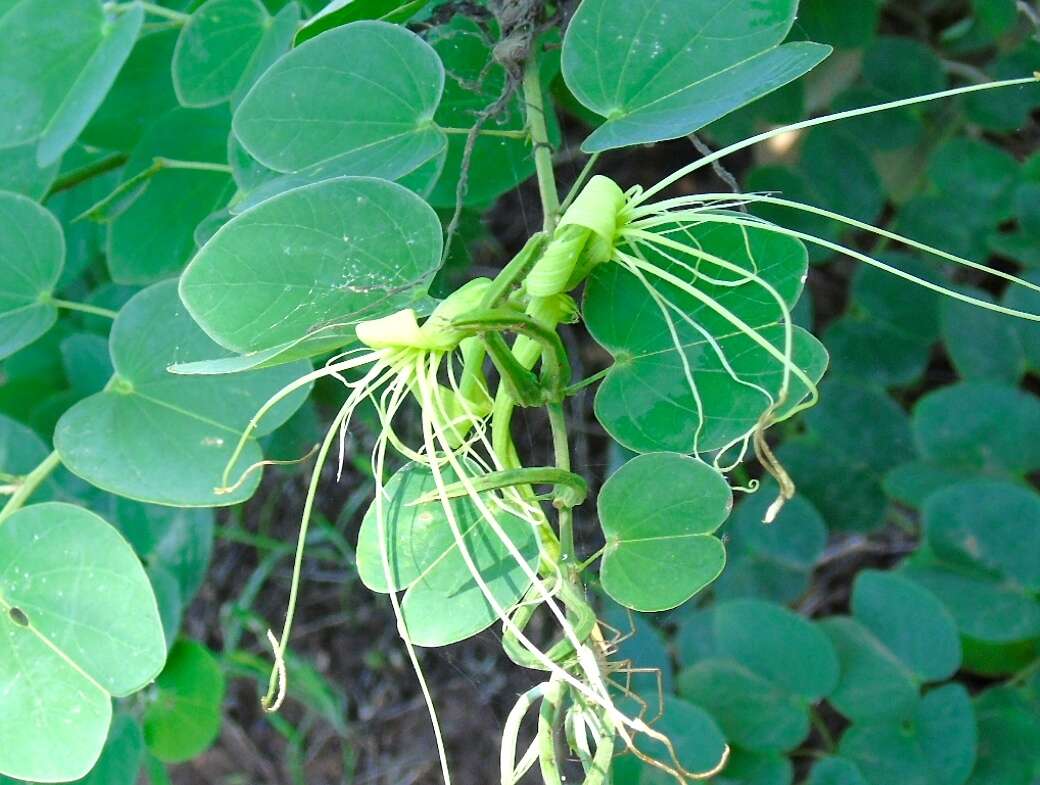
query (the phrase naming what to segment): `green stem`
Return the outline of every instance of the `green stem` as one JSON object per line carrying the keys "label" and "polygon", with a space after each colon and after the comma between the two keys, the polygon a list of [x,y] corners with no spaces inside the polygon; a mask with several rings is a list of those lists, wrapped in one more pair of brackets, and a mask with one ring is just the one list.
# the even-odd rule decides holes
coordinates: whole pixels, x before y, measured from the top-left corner
{"label": "green stem", "polygon": [[489,286],[480,305],[485,308],[496,308],[508,294],[511,288],[527,273],[537,260],[547,244],[547,237],[544,233],[540,232],[531,236],[517,255],[502,269]]}
{"label": "green stem", "polygon": [[124,13],[135,7],[140,7],[148,14],[165,18],[182,24],[187,22],[190,18],[190,14],[187,14],[163,7],[153,3],[137,0],[137,2],[119,3],[106,3],[104,7],[106,11],[110,11],[118,13]]}
{"label": "green stem", "polygon": [[499,373],[503,388],[508,391],[510,399],[526,407],[540,406],[544,400],[542,390],[535,375],[520,363],[499,332],[489,332],[483,335],[488,354]]}
{"label": "green stem", "polygon": [[[507,129],[484,129],[482,128],[477,131],[478,136],[506,138],[523,140],[528,138],[528,133],[520,129],[513,130]],[[440,130],[446,134],[455,135],[468,135],[472,133],[472,129],[445,127],[441,125]]]}
{"label": "green stem", "polygon": [[81,312],[115,320],[119,312],[114,310],[88,304],[54,298],[49,298],[46,302],[56,307],[68,310]]}
{"label": "green stem", "polygon": [[[571,464],[566,419],[562,403],[558,401],[547,403],[547,408],[553,443],[555,464],[560,470],[571,472]],[[559,506],[559,536],[561,552],[561,564],[571,581],[576,574],[577,561],[575,551],[573,528],[573,512],[569,506]]]}
{"label": "green stem", "polygon": [[[570,380],[570,365],[568,356],[557,332],[527,314],[503,309],[488,309],[469,312],[463,317],[452,322],[453,327],[488,334],[489,339],[502,331],[510,331],[526,336],[536,342],[541,348],[543,385],[553,397],[559,395]],[[494,351],[489,343],[489,353],[495,358]]]}
{"label": "green stem", "polygon": [[1007,682],[1007,686],[1014,686],[1022,683],[1029,679],[1034,674],[1040,671],[1040,657],[1038,657],[1016,672]]}
{"label": "green stem", "polygon": [[[478,493],[512,487],[531,485],[552,485],[558,488],[556,496],[564,505],[573,506],[581,504],[586,498],[588,489],[586,481],[581,476],[557,467],[527,467],[518,469],[509,469],[492,472],[471,478],[470,484]],[[468,495],[468,489],[464,483],[456,482],[446,486],[443,495],[450,499]],[[437,501],[441,496],[440,492],[432,491],[416,499],[412,504],[422,504]]]}
{"label": "green stem", "polygon": [[[74,222],[86,218],[99,221],[105,220],[105,212],[107,208],[125,194],[130,193],[139,188],[143,189],[147,185],[147,181],[164,169],[175,169],[218,172],[232,175],[232,169],[229,165],[209,162],[180,160],[161,157],[155,157],[149,166],[136,173],[120,184],[111,192],[74,219]],[[133,194],[134,199],[138,194]]]}
{"label": "green stem", "polygon": [[606,368],[594,373],[578,382],[566,387],[563,392],[565,397],[569,397],[574,395],[582,390],[606,377],[610,372],[611,368]]}
{"label": "green stem", "polygon": [[162,169],[179,169],[220,172],[221,173],[232,174],[233,170],[230,165],[210,162],[181,160],[162,157],[155,157],[154,162]]}
{"label": "green stem", "polygon": [[592,173],[601,153],[597,152],[591,155],[572,186],[560,207],[561,216],[578,195],[587,180]]}
{"label": "green stem", "polygon": [[606,546],[604,546],[598,550],[578,565],[576,569],[577,572],[582,572],[602,556],[606,550]]}
{"label": "green stem", "polygon": [[561,708],[564,684],[554,680],[549,686],[543,699],[539,711],[537,736],[539,747],[539,761],[542,778],[545,785],[562,785],[562,779],[557,758],[556,741],[556,733],[557,721],[561,714]]}
{"label": "green stem", "polygon": [[123,165],[128,159],[128,155],[121,153],[117,153],[98,160],[78,169],[69,172],[63,176],[56,179],[47,192],[48,197],[60,192],[71,189],[95,177],[116,169]]}
{"label": "green stem", "polygon": [[833,752],[835,748],[835,743],[832,735],[824,720],[815,709],[810,709],[810,715],[811,723],[818,733],[825,748],[829,752]]}
{"label": "green stem", "polygon": [[0,526],[9,517],[22,507],[44,480],[62,463],[57,451],[53,451],[22,480],[19,487],[0,510]]}
{"label": "green stem", "polygon": [[534,147],[534,156],[537,178],[544,216],[544,232],[551,234],[555,228],[560,208],[560,204],[552,162],[552,148],[549,141],[545,117],[545,105],[540,78],[537,50],[533,49],[525,67],[522,84],[527,110],[527,124]]}

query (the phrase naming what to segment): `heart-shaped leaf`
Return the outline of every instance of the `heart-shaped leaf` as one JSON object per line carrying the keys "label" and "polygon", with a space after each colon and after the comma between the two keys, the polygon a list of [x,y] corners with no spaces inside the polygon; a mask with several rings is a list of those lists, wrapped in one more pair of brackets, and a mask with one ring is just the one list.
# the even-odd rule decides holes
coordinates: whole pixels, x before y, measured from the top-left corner
{"label": "heart-shaped leaf", "polygon": [[643,611],[661,611],[680,605],[713,581],[723,569],[726,557],[722,542],[712,534],[728,516],[732,506],[732,492],[722,475],[709,466],[693,458],[673,453],[651,453],[638,456],[625,464],[604,484],[598,499],[599,514],[606,541],[601,570],[602,587],[616,601],[632,609]]}
{"label": "heart-shaped leaf", "polygon": [[[181,105],[191,107],[207,107],[228,100],[240,87],[242,80],[252,74],[254,61],[273,22],[264,5],[258,0],[208,0],[195,10],[181,29],[172,62],[173,83]],[[287,49],[291,40],[291,32],[283,40],[283,51],[275,53],[275,58]]]}
{"label": "heart-shaped leaf", "polygon": [[[440,264],[442,243],[440,223],[432,209],[405,187],[372,178],[336,178],[285,192],[232,219],[209,240],[184,272],[180,285],[181,297],[194,318],[217,343],[239,353],[271,352],[268,362],[281,355],[280,361],[336,348],[353,339],[353,324],[401,308],[422,296]],[[292,352],[281,352],[289,344]]]}
{"label": "heart-shaped leaf", "polygon": [[820,626],[832,643],[840,662],[840,679],[828,700],[838,711],[853,721],[866,721],[887,717],[906,718],[916,709],[919,693],[918,684],[909,670],[874,634],[855,619],[841,616],[837,616],[821,620]]}
{"label": "heart-shaped leaf", "polygon": [[775,684],[810,703],[825,697],[837,686],[838,664],[832,647],[824,634],[805,618],[781,606],[763,601],[746,599],[730,601],[717,606],[713,615],[713,624],[718,652],[729,656]]}
{"label": "heart-shaped leaf", "polygon": [[243,99],[235,112],[233,124],[236,136],[252,156],[268,168],[287,173],[322,168],[322,176],[345,175],[367,175],[396,179],[436,155],[445,146],[445,136],[432,121],[444,87],[444,69],[434,50],[406,28],[382,22],[361,21],[327,31],[295,48],[269,68]]}
{"label": "heart-shaped leaf", "polygon": [[[306,362],[228,377],[184,378],[167,372],[169,364],[221,353],[192,320],[178,298],[175,281],[169,281],[144,289],[125,306],[113,324],[110,347],[115,375],[107,388],[70,408],[58,423],[54,442],[65,466],[84,479],[105,490],[140,501],[177,506],[222,506],[247,499],[259,483],[259,473],[254,471],[235,489],[219,495],[214,489],[220,485],[224,467],[252,415],[274,393],[310,370]],[[306,397],[307,388],[301,388],[275,407],[260,424],[256,436],[268,433],[287,419]],[[235,482],[246,468],[262,460],[260,446],[251,437],[230,476]]]}
{"label": "heart-shaped leaf", "polygon": [[913,414],[913,425],[919,452],[927,461],[939,466],[979,470],[989,474],[1023,474],[1040,468],[1040,401],[1027,393],[1009,386],[994,383],[972,382],[945,387],[927,395],[916,404]]}
{"label": "heart-shaped leaf", "polygon": [[5,4],[0,21],[0,84],[4,85],[0,100],[0,149],[35,141],[37,162],[42,166],[51,165],[74,142],[104,98],[133,47],[144,18],[141,6],[132,6],[114,20],[109,20],[100,0],[13,0]]}
{"label": "heart-shaped leaf", "polygon": [[[749,434],[780,391],[784,365],[762,346],[700,300],[668,283],[644,274],[646,284],[616,263],[598,265],[590,278],[585,297],[584,317],[592,336],[613,354],[615,362],[596,394],[596,416],[612,436],[624,446],[640,452],[666,450],[686,453],[715,451]],[[790,309],[798,298],[807,269],[806,251],[801,243],[768,230],[723,224],[703,224],[674,237],[757,274],[778,292]],[[654,265],[695,287],[746,324],[766,342],[783,351],[782,311],[776,301],[751,283],[735,286],[704,282],[689,270],[657,255],[652,249],[639,249]],[[793,327],[792,360],[813,381],[822,375],[827,359],[821,344],[806,331]],[[794,377],[784,410],[803,399],[807,389]],[[676,316],[664,303],[673,303],[685,316]],[[696,270],[698,261],[691,257],[686,264]]]}
{"label": "heart-shaped leaf", "polygon": [[587,153],[687,135],[730,112],[798,78],[821,62],[831,52],[831,47],[804,41],[780,46],[795,20],[797,0],[730,0],[722,10],[714,0],[657,0],[640,5],[636,11],[625,0],[584,0],[570,22],[565,36],[562,64],[567,85],[582,104],[608,119],[581,146]]}
{"label": "heart-shaped leaf", "polygon": [[909,721],[886,721],[855,723],[842,737],[838,751],[857,765],[871,785],[888,785],[892,783],[920,783],[924,785],[960,785],[965,782],[975,762],[976,750],[976,733],[975,718],[970,699],[961,684],[950,684],[931,691],[922,698]]}
{"label": "heart-shaped leaf", "polygon": [[166,650],[155,599],[144,571],[132,549],[111,526],[92,512],[63,503],[45,503],[24,508],[9,517],[0,528],[0,681],[5,685],[0,730],[5,742],[0,751],[0,772],[13,777],[38,781],[65,781],[84,776],[98,760],[107,735],[112,714],[111,697],[128,695],[151,681],[163,666]]}
{"label": "heart-shaped leaf", "polygon": [[[981,669],[1001,671],[1008,666],[997,661],[1001,658],[1016,660],[1015,645],[1040,637],[1040,606],[1034,594],[1040,582],[1035,556],[1040,509],[1040,501],[1034,492],[1007,482],[978,479],[962,482],[934,493],[924,504],[925,535],[928,549],[914,555],[902,569],[907,576],[935,593],[952,615],[965,639],[965,657],[982,647]],[[974,668],[976,663],[967,661],[965,666]]]}
{"label": "heart-shaped leaf", "polygon": [[37,339],[53,325],[57,317],[57,308],[48,302],[61,273],[65,252],[64,240],[61,226],[51,213],[28,198],[11,192],[0,192],[0,276],[4,281],[0,294],[0,358],[10,355]]}
{"label": "heart-shaped leaf", "polygon": [[[384,545],[379,540],[379,509],[374,502],[363,519],[357,550],[358,575],[371,590],[382,592],[406,590],[401,607],[410,638],[420,646],[440,646],[466,639],[493,624],[499,618],[468,569],[440,500],[415,503],[417,499],[437,489],[434,477],[429,468],[410,463],[394,474],[383,487]],[[500,606],[509,610],[530,586],[529,579],[471,501],[466,496],[450,502],[460,535],[470,556]],[[537,564],[538,544],[531,524],[505,510],[490,492],[480,495],[495,514],[499,524],[532,569]],[[385,547],[393,585],[388,585],[382,555]],[[456,474],[447,468],[442,470],[445,483],[455,482]]]}
{"label": "heart-shaped leaf", "polygon": [[143,720],[145,738],[149,751],[163,762],[174,763],[184,761],[201,754],[213,743],[219,732],[222,718],[221,707],[225,690],[225,677],[219,662],[206,647],[194,641],[180,640],[172,648],[166,666],[156,680],[156,699],[146,709]]}
{"label": "heart-shaped leaf", "polygon": [[809,733],[809,717],[803,702],[739,663],[731,660],[711,658],[701,661],[683,670],[678,677],[678,691],[681,696],[708,711],[719,724],[728,740],[744,748],[754,750],[787,750],[796,747]]}

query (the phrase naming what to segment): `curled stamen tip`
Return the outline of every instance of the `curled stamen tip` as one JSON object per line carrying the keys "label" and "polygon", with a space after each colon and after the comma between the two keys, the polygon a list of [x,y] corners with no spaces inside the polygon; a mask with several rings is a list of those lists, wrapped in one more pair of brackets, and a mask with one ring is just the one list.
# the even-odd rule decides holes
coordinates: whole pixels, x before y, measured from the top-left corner
{"label": "curled stamen tip", "polygon": [[785,495],[781,494],[770,504],[765,513],[763,519],[763,523],[768,525],[774,522],[777,516],[783,507],[787,499]]}
{"label": "curled stamen tip", "polygon": [[[275,658],[274,664],[276,681],[272,686],[271,691],[261,699],[261,705],[266,713],[276,713],[283,703],[287,692],[287,673],[283,651],[277,639],[272,631],[268,629],[266,634],[268,641],[272,647]],[[277,694],[272,696],[276,682]]]}
{"label": "curled stamen tip", "polygon": [[731,752],[731,748],[728,744],[724,744],[724,749],[719,761],[713,769],[707,771],[694,774],[692,778],[698,780],[708,779],[717,775],[727,766]]}

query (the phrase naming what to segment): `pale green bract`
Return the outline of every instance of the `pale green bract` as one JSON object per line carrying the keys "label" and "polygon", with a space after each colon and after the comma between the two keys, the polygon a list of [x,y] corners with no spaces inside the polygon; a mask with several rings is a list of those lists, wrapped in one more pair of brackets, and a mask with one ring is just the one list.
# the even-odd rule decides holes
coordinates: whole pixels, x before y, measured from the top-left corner
{"label": "pale green bract", "polygon": [[83,776],[93,767],[105,742],[112,714],[111,697],[131,694],[152,680],[162,667],[166,653],[156,602],[147,578],[134,552],[115,530],[95,514],[62,502],[29,506],[13,514],[0,529],[0,683],[4,683],[4,710],[0,717],[0,774],[36,781],[67,781]]}

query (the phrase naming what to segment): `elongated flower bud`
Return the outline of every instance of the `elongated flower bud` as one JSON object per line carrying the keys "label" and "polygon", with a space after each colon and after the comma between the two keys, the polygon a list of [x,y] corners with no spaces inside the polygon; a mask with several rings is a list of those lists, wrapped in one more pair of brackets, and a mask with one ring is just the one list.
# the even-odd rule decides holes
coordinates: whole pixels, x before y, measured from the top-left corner
{"label": "elongated flower bud", "polygon": [[546,251],[529,273],[525,282],[525,289],[533,297],[545,297],[567,291],[581,281],[593,266],[609,259],[612,254],[616,236],[625,219],[626,198],[620,188],[609,178],[599,175],[590,180],[564,214]]}

